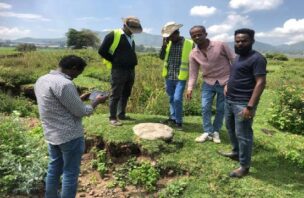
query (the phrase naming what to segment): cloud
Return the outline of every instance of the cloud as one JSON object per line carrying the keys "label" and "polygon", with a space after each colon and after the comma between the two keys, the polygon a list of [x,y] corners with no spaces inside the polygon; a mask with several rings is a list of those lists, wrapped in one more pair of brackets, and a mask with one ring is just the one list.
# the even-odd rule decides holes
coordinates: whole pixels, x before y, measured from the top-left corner
{"label": "cloud", "polygon": [[211,34],[220,34],[227,33],[232,30],[239,26],[242,26],[250,24],[250,22],[248,18],[248,16],[244,16],[233,13],[228,15],[224,22],[220,23],[222,24],[213,25],[207,28],[207,32]]}
{"label": "cloud", "polygon": [[12,6],[9,4],[4,3],[0,3],[0,10],[9,9],[11,9]]}
{"label": "cloud", "polygon": [[213,35],[210,39],[212,40],[223,41],[231,41],[235,38],[234,37],[233,35],[229,35],[228,33],[224,33],[222,34],[218,34],[214,36]]}
{"label": "cloud", "polygon": [[190,13],[191,16],[198,16],[205,17],[213,15],[216,11],[217,9],[214,7],[210,7],[201,5],[199,6],[195,6],[191,8]]}
{"label": "cloud", "polygon": [[143,32],[147,33],[151,33],[153,29],[151,28],[143,28]]}
{"label": "cloud", "polygon": [[29,20],[47,21],[50,21],[50,19],[42,17],[41,15],[31,14],[13,13],[15,12],[0,12],[0,17],[10,17],[22,19]]}
{"label": "cloud", "polygon": [[230,0],[229,5],[230,7],[234,9],[238,9],[242,8],[246,10],[244,11],[247,12],[258,10],[269,10],[277,8],[277,7],[283,3],[283,0]]}
{"label": "cloud", "polygon": [[290,44],[298,42],[304,40],[304,18],[298,20],[293,18],[286,21],[285,21],[282,27],[277,27],[270,31],[266,32],[260,32],[256,34],[256,37],[264,39],[270,38],[275,39],[287,40],[286,44],[287,43]]}
{"label": "cloud", "polygon": [[9,39],[19,37],[26,36],[30,34],[31,32],[31,30],[27,29],[21,29],[17,27],[10,28],[8,27],[0,26],[0,37],[3,38]]}

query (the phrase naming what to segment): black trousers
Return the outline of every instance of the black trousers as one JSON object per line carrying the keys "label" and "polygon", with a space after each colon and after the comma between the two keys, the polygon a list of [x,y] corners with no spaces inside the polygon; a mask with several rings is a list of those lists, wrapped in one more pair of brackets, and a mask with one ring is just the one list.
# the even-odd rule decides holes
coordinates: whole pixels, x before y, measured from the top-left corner
{"label": "black trousers", "polygon": [[113,119],[117,119],[117,115],[119,117],[124,117],[126,113],[126,109],[128,100],[131,94],[131,93],[135,78],[135,70],[133,69],[129,70],[123,69],[112,69],[111,74],[111,83],[112,93],[110,96],[110,116],[110,120]]}

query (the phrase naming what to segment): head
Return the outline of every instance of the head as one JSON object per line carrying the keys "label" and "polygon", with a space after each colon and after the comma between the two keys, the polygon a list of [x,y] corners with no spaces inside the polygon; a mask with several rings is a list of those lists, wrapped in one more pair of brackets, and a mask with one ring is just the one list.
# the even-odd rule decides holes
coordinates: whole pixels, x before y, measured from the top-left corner
{"label": "head", "polygon": [[168,40],[173,41],[171,42],[175,42],[179,41],[180,37],[180,33],[179,29],[184,25],[180,24],[179,24],[175,22],[169,22],[167,23],[163,26],[163,27],[161,31],[162,36]]}
{"label": "head", "polygon": [[129,35],[131,35],[135,33],[141,33],[143,29],[142,28],[140,21],[137,17],[132,16],[128,16],[130,17],[122,18],[124,27],[123,28],[125,32]]}
{"label": "head", "polygon": [[193,41],[198,45],[204,44],[207,40],[207,35],[208,35],[204,26],[196,25],[198,26],[193,26],[190,30],[190,35]]}
{"label": "head", "polygon": [[255,41],[254,38],[255,31],[251,29],[243,28],[244,29],[239,29],[235,31],[234,35],[235,39],[235,52],[241,56],[246,56],[252,49],[252,47]]}
{"label": "head", "polygon": [[60,60],[59,65],[60,70],[64,73],[69,76],[73,79],[75,78],[82,73],[86,65],[86,62],[81,58],[77,56],[73,55],[67,55],[69,56],[65,56]]}

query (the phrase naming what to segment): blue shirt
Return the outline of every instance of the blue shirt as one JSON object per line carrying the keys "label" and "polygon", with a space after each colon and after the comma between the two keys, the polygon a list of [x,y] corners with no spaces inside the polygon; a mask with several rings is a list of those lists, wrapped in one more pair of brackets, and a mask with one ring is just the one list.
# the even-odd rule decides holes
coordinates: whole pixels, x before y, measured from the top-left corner
{"label": "blue shirt", "polygon": [[267,60],[258,52],[253,50],[246,56],[237,56],[232,66],[230,75],[227,86],[227,99],[234,101],[249,101],[253,92],[256,82],[254,77],[259,76],[266,75],[266,68]]}

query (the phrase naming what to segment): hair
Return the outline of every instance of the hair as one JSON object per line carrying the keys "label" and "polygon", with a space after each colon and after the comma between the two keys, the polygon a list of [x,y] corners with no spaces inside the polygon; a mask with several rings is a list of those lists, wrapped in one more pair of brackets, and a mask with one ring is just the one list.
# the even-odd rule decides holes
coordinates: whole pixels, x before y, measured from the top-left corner
{"label": "hair", "polygon": [[253,42],[254,41],[254,37],[255,31],[251,29],[245,28],[241,28],[243,29],[239,29],[235,31],[234,36],[236,36],[238,34],[247,34],[250,38]]}
{"label": "hair", "polygon": [[200,25],[196,25],[192,27],[191,28],[189,31],[190,34],[192,30],[196,28],[202,29],[205,33],[206,32],[206,28],[204,26]]}
{"label": "hair", "polygon": [[59,63],[59,67],[63,69],[75,69],[79,71],[82,71],[85,67],[87,65],[85,61],[85,60],[80,57],[73,55],[68,55],[66,56],[65,56],[61,59]]}

